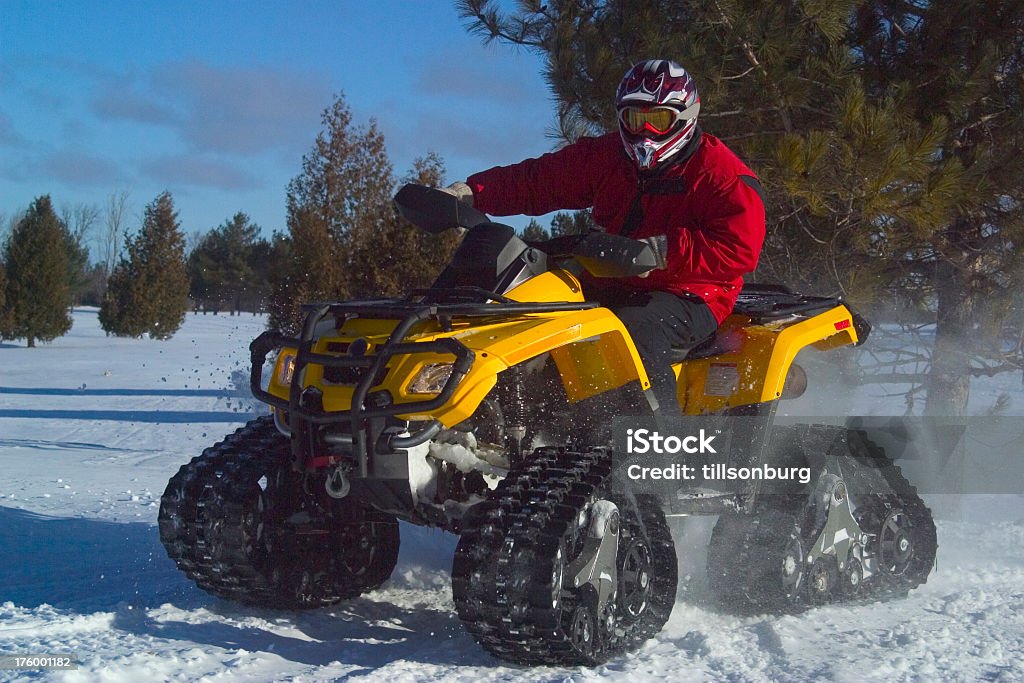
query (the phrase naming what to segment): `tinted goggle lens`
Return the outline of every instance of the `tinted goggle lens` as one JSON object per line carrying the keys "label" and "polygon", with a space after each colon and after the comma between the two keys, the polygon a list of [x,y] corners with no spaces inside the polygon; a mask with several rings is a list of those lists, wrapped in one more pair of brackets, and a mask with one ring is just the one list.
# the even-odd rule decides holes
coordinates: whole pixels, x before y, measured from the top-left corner
{"label": "tinted goggle lens", "polygon": [[671,128],[677,119],[678,112],[668,108],[658,108],[646,109],[635,107],[624,107],[620,113],[620,118],[626,130],[632,133],[640,133],[646,130],[659,134],[667,133]]}

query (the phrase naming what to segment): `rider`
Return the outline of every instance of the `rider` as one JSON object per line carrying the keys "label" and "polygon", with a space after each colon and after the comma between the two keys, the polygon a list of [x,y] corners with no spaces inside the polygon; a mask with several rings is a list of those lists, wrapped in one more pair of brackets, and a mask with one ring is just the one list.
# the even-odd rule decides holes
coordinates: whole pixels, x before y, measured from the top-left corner
{"label": "rider", "polygon": [[616,93],[619,132],[584,138],[559,150],[509,166],[497,167],[470,176],[465,183],[455,183],[447,190],[485,213],[502,216],[517,214],[540,215],[562,209],[591,209],[594,222],[609,232],[647,241],[658,258],[659,268],[643,276],[611,281],[585,278],[585,296],[614,310],[629,332],[644,363],[662,413],[680,415],[675,378],[670,366],[672,348],[691,347],[710,337],[732,309],[743,283],[742,276],[754,271],[765,235],[765,213],[759,181],[751,170],[719,140],[699,129],[697,118],[701,102],[691,76],[679,65],[669,60],[649,60],[634,65],[621,80]]}

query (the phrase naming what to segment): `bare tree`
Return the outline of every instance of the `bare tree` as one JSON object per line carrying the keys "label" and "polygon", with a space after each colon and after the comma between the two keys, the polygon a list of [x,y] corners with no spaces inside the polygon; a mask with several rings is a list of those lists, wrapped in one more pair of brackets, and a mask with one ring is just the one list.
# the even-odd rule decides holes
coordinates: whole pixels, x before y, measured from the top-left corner
{"label": "bare tree", "polygon": [[207,234],[198,230],[194,230],[185,234],[185,252],[186,258],[190,257],[202,243]]}
{"label": "bare tree", "polygon": [[61,219],[72,237],[78,244],[82,244],[88,234],[92,232],[99,220],[101,212],[100,208],[94,204],[88,204],[84,203],[65,204],[61,205]]}
{"label": "bare tree", "polygon": [[98,256],[103,265],[105,274],[110,275],[120,255],[121,247],[121,241],[124,235],[124,227],[129,206],[130,193],[126,190],[121,190],[113,193],[108,197],[104,212],[105,225],[103,231],[98,240]]}

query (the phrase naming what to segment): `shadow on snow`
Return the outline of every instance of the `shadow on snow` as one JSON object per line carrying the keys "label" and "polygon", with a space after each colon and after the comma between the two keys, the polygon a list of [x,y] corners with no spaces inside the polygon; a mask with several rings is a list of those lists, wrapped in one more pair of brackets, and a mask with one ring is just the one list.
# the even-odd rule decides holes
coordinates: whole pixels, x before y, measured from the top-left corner
{"label": "shadow on snow", "polygon": [[190,389],[126,389],[122,388],[102,389],[74,388],[32,388],[0,386],[0,395],[9,394],[43,396],[158,396],[232,398],[240,395],[239,390],[225,389],[194,390]]}
{"label": "shadow on snow", "polygon": [[[9,601],[20,607],[35,608],[45,604],[75,613],[114,612],[112,627],[134,635],[233,649],[272,653],[290,661],[320,667],[336,662],[374,669],[394,660],[445,665],[498,665],[470,639],[453,611],[416,603],[403,595],[400,605],[365,597],[310,611],[283,611],[249,608],[215,598],[196,588],[165,555],[156,526],[146,523],[120,523],[98,520],[49,517],[0,506],[0,546],[11,550],[11,559],[0,563],[0,602]],[[441,541],[441,557],[423,557],[428,567],[412,567],[401,561],[395,574],[437,571],[446,561],[448,541]],[[420,539],[415,531],[410,534],[413,565],[438,538],[427,535]],[[168,604],[183,612],[178,620],[172,615],[156,616],[149,610]],[[397,578],[395,590],[404,593],[403,579]],[[285,630],[296,632],[302,637],[278,633]],[[382,590],[386,601],[391,581]]]}
{"label": "shadow on snow", "polygon": [[247,412],[207,411],[166,411],[69,410],[1,409],[0,418],[29,419],[49,419],[154,423],[174,423],[178,424],[199,423],[243,423],[252,418]]}

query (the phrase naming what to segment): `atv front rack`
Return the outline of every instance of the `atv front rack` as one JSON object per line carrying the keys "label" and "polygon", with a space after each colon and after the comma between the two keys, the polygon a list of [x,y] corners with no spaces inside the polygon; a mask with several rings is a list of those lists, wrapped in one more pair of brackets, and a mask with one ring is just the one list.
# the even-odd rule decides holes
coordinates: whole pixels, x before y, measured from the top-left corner
{"label": "atv front rack", "polygon": [[[430,412],[446,404],[472,366],[476,354],[457,339],[449,337],[429,342],[406,342],[406,337],[415,325],[429,319],[437,320],[442,329],[450,330],[452,319],[471,317],[515,317],[532,314],[586,310],[600,306],[595,302],[520,303],[497,295],[489,295],[495,303],[420,303],[400,300],[360,301],[308,305],[302,308],[307,314],[299,337],[291,337],[272,331],[263,333],[250,344],[251,364],[250,387],[254,397],[278,409],[287,411],[291,425],[300,420],[312,425],[349,424],[353,453],[358,462],[362,476],[366,476],[368,454],[383,426],[372,429],[367,422],[404,414]],[[388,396],[370,393],[371,388],[380,382],[388,362],[395,355],[450,353],[455,357],[451,374],[437,395],[424,400],[393,403]],[[333,317],[339,329],[343,320],[353,317],[400,320],[387,339],[372,355],[359,354],[357,346],[349,347],[348,355],[331,355],[313,352],[316,330],[321,321]],[[363,370],[354,388],[350,410],[325,412],[317,391],[303,387],[306,366],[311,364],[320,365],[326,368],[358,368]],[[280,347],[297,348],[288,399],[279,397],[262,388],[263,366],[269,353]],[[435,433],[438,425],[432,425],[423,431],[427,439]],[[420,442],[414,436],[403,441],[410,446]]]}

